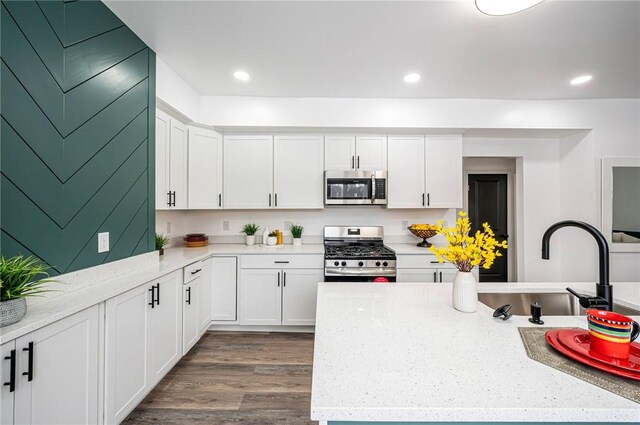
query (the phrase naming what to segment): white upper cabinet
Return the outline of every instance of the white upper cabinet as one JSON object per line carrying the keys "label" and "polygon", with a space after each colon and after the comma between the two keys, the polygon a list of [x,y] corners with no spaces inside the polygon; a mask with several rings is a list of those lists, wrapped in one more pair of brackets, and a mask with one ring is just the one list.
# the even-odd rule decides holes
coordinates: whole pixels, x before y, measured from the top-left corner
{"label": "white upper cabinet", "polygon": [[263,209],[273,207],[273,137],[269,135],[229,135],[224,137],[224,179],[223,204],[226,209]]}
{"label": "white upper cabinet", "polygon": [[187,128],[183,123],[160,110],[156,110],[156,209],[187,209]]}
{"label": "white upper cabinet", "polygon": [[362,170],[369,171],[383,171],[387,169],[387,135],[325,135],[325,170],[336,171]]}
{"label": "white upper cabinet", "polygon": [[426,206],[425,177],[425,140],[423,136],[389,136],[388,143],[388,208],[421,208]]}
{"label": "white upper cabinet", "polygon": [[355,161],[356,169],[370,171],[382,171],[387,170],[387,135],[358,135],[356,138],[356,157]]}
{"label": "white upper cabinet", "polygon": [[221,137],[216,131],[195,127],[188,127],[188,209],[217,209],[222,208],[223,154]]}
{"label": "white upper cabinet", "polygon": [[463,191],[462,184],[462,137],[458,135],[439,135],[437,136],[389,136],[388,157],[388,208],[462,208]]}
{"label": "white upper cabinet", "polygon": [[324,169],[330,171],[336,171],[355,170],[356,142],[355,135],[325,135],[324,157],[325,161]]}
{"label": "white upper cabinet", "polygon": [[425,185],[427,196],[427,207],[434,208],[462,208],[463,205],[462,135],[440,135],[438,136],[427,136],[425,140],[426,160],[426,181]]}
{"label": "white upper cabinet", "polygon": [[323,158],[324,146],[323,135],[276,135],[274,139],[274,199],[273,206],[277,208],[302,209],[307,208],[323,208],[323,173],[324,163]]}

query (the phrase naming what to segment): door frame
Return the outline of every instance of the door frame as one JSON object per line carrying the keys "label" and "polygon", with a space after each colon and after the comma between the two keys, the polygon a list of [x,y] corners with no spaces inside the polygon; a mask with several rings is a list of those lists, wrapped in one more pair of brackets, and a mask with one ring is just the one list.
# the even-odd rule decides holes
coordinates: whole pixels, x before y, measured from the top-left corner
{"label": "door frame", "polygon": [[[509,252],[507,258],[507,269],[508,282],[514,282],[518,280],[517,242],[516,225],[516,208],[515,177],[517,166],[517,158],[496,158],[501,160],[504,159],[513,160],[515,169],[503,168],[492,166],[485,169],[474,169],[474,166],[469,166],[463,162],[463,183],[465,191],[465,196],[463,196],[463,210],[468,212],[469,204],[469,185],[468,183],[469,175],[476,174],[503,174],[507,175],[507,229],[509,248]],[[466,157],[462,159],[471,158],[477,158],[475,157]]]}

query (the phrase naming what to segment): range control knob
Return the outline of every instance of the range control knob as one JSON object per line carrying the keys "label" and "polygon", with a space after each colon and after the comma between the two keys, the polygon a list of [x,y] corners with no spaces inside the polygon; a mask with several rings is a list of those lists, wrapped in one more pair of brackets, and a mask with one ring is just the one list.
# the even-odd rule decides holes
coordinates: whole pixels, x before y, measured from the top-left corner
{"label": "range control knob", "polygon": [[375,264],[378,268],[381,264],[378,260]]}
{"label": "range control knob", "polygon": [[386,262],[384,262],[381,264],[385,267],[388,266],[388,262],[384,261]]}
{"label": "range control knob", "polygon": [[334,264],[334,266],[339,266],[340,263],[337,261],[335,261]]}
{"label": "range control knob", "polygon": [[346,261],[342,261],[341,265],[343,266],[343,267],[347,265],[347,262]]}
{"label": "range control knob", "polygon": [[357,264],[361,267],[364,266],[364,262],[362,261],[361,261]]}

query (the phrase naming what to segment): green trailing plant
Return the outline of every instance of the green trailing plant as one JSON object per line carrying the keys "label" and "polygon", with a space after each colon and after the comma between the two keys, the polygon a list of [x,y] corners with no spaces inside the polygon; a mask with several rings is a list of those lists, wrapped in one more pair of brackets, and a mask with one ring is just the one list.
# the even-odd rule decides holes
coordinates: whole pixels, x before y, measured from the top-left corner
{"label": "green trailing plant", "polygon": [[0,301],[7,301],[27,297],[39,296],[52,290],[46,288],[44,285],[55,280],[49,278],[48,271],[49,267],[33,256],[24,257],[23,255],[18,255],[10,258],[0,257]]}
{"label": "green trailing plant", "polygon": [[167,235],[160,234],[156,233],[155,236],[155,248],[156,250],[160,250],[164,248],[168,243],[170,239]]}
{"label": "green trailing plant", "polygon": [[271,237],[277,237],[278,235],[279,234],[275,231],[273,231],[269,233],[268,236]]}
{"label": "green trailing plant", "polygon": [[301,238],[304,228],[303,226],[292,224],[290,227],[290,231],[292,235],[293,238]]}
{"label": "green trailing plant", "polygon": [[249,223],[251,224],[245,224],[242,228],[241,233],[245,233],[248,236],[252,236],[256,234],[256,233],[260,228],[260,226],[253,223]]}

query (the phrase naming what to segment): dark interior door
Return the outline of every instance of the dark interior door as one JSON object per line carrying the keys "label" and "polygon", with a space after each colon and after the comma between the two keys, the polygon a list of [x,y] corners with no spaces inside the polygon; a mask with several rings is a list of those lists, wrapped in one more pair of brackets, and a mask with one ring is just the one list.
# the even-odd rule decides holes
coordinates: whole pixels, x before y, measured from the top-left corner
{"label": "dark interior door", "polygon": [[[482,224],[488,221],[498,240],[508,239],[507,226],[507,174],[470,174],[468,179],[469,189],[469,216],[472,226],[472,234],[478,229],[482,230]],[[501,249],[502,257],[497,257],[494,263],[490,269],[480,268],[479,272],[480,282],[508,282],[508,263],[506,250]]]}

